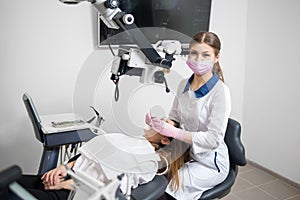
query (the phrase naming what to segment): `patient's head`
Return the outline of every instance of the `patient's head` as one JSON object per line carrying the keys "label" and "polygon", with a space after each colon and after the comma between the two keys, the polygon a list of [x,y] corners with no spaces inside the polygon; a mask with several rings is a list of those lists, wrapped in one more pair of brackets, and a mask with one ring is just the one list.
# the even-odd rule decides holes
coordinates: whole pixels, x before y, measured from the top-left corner
{"label": "patient's head", "polygon": [[[158,133],[154,130],[150,128],[151,129],[146,130],[145,128],[144,131],[145,135],[144,135],[147,140],[154,146],[156,150],[167,145],[169,145],[172,139],[173,138],[169,138]],[[173,121],[171,120],[166,120],[166,122],[167,122],[174,125]]]}

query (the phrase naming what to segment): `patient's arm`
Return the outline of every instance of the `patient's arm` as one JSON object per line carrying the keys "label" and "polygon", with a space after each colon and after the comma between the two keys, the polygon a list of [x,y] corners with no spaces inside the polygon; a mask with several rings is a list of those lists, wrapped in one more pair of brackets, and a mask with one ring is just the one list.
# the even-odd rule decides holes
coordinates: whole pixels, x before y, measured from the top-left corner
{"label": "patient's arm", "polygon": [[[44,174],[41,178],[42,181],[45,187],[45,189],[49,189],[55,187],[53,186],[62,187],[67,187],[63,184],[61,183],[66,182],[64,179],[67,175],[67,171],[65,166],[63,165],[61,165],[49,171]],[[75,159],[74,161],[67,163],[68,167],[72,168],[74,165],[76,161]]]}

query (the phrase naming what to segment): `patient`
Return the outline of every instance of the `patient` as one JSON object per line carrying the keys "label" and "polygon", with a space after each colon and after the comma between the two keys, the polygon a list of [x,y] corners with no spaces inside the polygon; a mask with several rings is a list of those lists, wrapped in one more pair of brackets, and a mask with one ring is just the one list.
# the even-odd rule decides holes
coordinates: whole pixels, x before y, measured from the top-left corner
{"label": "patient", "polygon": [[[166,176],[168,180],[172,180],[171,184],[173,189],[176,190],[180,187],[178,169],[184,164],[187,147],[185,143],[163,136],[151,129],[145,131],[145,138],[138,140],[123,134],[109,134],[99,135],[85,144],[81,149],[81,155],[77,156],[69,161],[67,165],[75,171],[80,170],[86,172],[104,183],[120,174],[125,170],[133,172],[131,178],[131,187],[134,188],[141,184],[151,181],[157,172],[162,172],[166,170],[166,166],[164,161],[160,162],[158,155],[167,158],[169,164],[167,170]],[[73,179],[66,179],[67,173],[65,165],[61,165],[56,168],[47,172],[41,177],[24,175],[19,183],[31,193],[39,199],[67,199],[70,191],[73,189]],[[143,151],[143,162],[129,162],[122,159],[128,159],[128,155],[130,154],[139,159],[139,152]],[[119,187],[124,194],[126,186],[122,183],[127,183],[126,176]],[[116,159],[120,162],[108,162]],[[116,149],[122,149],[121,153],[116,151]],[[136,171],[143,168],[143,172]],[[127,163],[122,165],[122,161]],[[135,160],[132,157],[131,161]]]}

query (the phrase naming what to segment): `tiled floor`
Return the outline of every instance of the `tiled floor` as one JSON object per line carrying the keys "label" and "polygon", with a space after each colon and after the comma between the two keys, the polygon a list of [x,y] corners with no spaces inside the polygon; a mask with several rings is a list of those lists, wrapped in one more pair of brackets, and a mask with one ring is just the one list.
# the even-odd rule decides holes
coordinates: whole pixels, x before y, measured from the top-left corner
{"label": "tiled floor", "polygon": [[288,184],[281,180],[250,164],[248,164],[244,167],[240,167],[239,170],[238,176],[234,184],[230,193],[225,197],[221,200],[300,200],[300,189]]}

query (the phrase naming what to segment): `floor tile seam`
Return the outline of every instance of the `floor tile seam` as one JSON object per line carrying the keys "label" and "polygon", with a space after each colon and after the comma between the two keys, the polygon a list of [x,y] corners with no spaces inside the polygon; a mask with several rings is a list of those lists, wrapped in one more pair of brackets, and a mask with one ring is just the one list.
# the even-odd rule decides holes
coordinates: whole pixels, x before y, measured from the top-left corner
{"label": "floor tile seam", "polygon": [[257,171],[258,173],[262,173],[267,175],[270,176],[277,178],[277,177],[274,176],[271,172],[272,171],[266,171],[268,170],[259,166],[255,167],[257,166],[253,166],[252,169],[245,171],[246,172]]}
{"label": "floor tile seam", "polygon": [[285,199],[283,200],[289,200],[296,197],[300,197],[300,194],[299,194],[292,196]]}
{"label": "floor tile seam", "polygon": [[266,184],[268,184],[278,180],[276,177],[275,179],[265,182],[266,183],[256,184],[245,178],[241,177],[238,178],[240,178],[248,183],[252,185],[259,186]]}
{"label": "floor tile seam", "polygon": [[249,160],[247,160],[250,165],[256,169],[261,170],[274,177],[279,179],[280,180],[281,180],[292,186],[298,188],[296,189],[300,189],[300,183],[298,183],[292,180],[277,173],[257,163],[253,161]]}
{"label": "floor tile seam", "polygon": [[300,189],[297,187],[289,183],[284,180],[281,180],[279,177],[278,181],[287,186],[294,189],[294,190],[298,191],[299,195],[300,193]]}
{"label": "floor tile seam", "polygon": [[246,191],[257,187],[256,185],[252,185],[252,186],[242,189],[238,191],[233,191],[231,192],[232,194],[241,193]]}
{"label": "floor tile seam", "polygon": [[258,189],[268,195],[277,200],[282,200],[274,196],[270,193],[257,186]]}
{"label": "floor tile seam", "polygon": [[230,194],[233,196],[238,200],[243,200],[241,199],[237,196],[234,194]]}
{"label": "floor tile seam", "polygon": [[[273,183],[271,182],[267,183],[258,185],[256,185],[258,188],[266,193],[270,194],[271,196],[277,199],[277,198],[267,191],[264,189],[260,187],[263,186],[264,186],[268,184],[269,184]],[[275,180],[272,182],[280,181],[278,182],[283,182],[279,179]],[[292,186],[287,183],[283,183],[290,187],[294,187]],[[298,193],[292,196],[296,196],[299,195],[300,197],[300,193]],[[299,191],[296,187],[295,189],[299,192]],[[292,197],[288,197],[286,198],[290,198]]]}
{"label": "floor tile seam", "polygon": [[254,184],[248,180],[244,178],[239,176],[239,178],[253,186],[256,185]]}
{"label": "floor tile seam", "polygon": [[275,183],[273,182],[281,181],[278,179],[276,179],[265,183],[259,184],[256,185],[259,187],[264,186],[270,184]]}
{"label": "floor tile seam", "polygon": [[[287,187],[288,187],[298,192],[297,193],[296,195],[300,195],[300,190],[296,187],[294,187],[294,186],[287,183],[279,179],[275,179],[277,180],[271,181],[271,182],[258,185],[256,186],[260,187],[265,186],[272,183],[273,182],[277,182],[278,181],[283,184]],[[260,189],[265,190],[263,188]]]}
{"label": "floor tile seam", "polygon": [[254,171],[256,169],[254,168],[244,171],[240,171],[239,169],[238,173],[241,174],[248,172]]}
{"label": "floor tile seam", "polygon": [[242,193],[248,190],[255,188],[259,190],[265,194],[269,196],[275,200],[281,200],[279,199],[267,192],[258,187],[259,186],[254,185],[254,186],[247,188],[236,192],[230,193],[233,195],[239,199],[237,200],[241,200],[242,199],[238,198],[237,193]]}
{"label": "floor tile seam", "polygon": [[244,178],[240,176],[238,177],[250,184],[260,186],[266,185],[271,183],[274,182],[278,181],[285,185],[294,189],[300,192],[300,189],[295,186],[291,184],[290,184],[284,180],[281,179],[271,175],[271,176],[275,178],[275,179],[265,183],[259,184],[255,184],[245,178]]}

